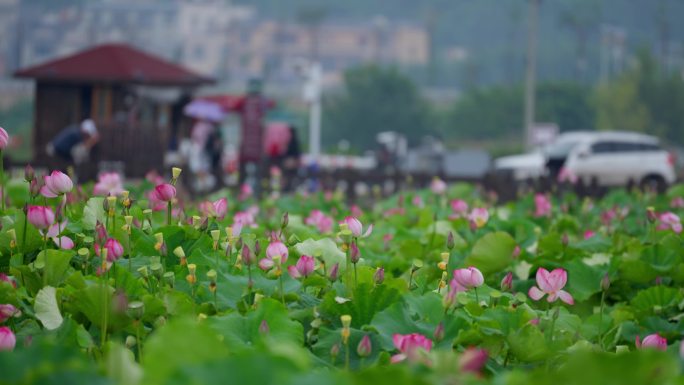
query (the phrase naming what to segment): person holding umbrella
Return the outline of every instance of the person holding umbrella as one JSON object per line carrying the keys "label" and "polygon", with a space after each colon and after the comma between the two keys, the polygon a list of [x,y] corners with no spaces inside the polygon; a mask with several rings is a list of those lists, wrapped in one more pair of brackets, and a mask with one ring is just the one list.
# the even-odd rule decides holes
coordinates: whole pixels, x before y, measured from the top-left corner
{"label": "person holding umbrella", "polygon": [[216,164],[217,157],[215,153],[221,139],[217,137],[215,124],[224,119],[225,114],[219,105],[212,102],[199,99],[192,102],[185,107],[185,114],[196,119],[196,121],[191,130],[191,144],[189,156],[189,167],[191,172],[196,176],[195,187],[195,191],[207,191],[212,189],[216,184],[216,179],[212,172],[212,167]]}

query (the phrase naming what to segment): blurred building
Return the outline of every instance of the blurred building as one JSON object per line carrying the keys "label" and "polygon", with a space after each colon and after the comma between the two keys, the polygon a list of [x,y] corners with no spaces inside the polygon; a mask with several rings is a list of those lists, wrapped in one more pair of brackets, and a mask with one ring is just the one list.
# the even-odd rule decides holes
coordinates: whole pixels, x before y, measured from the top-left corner
{"label": "blurred building", "polygon": [[335,85],[340,81],[343,71],[350,67],[366,63],[388,63],[402,67],[418,67],[427,65],[430,59],[430,44],[428,31],[420,24],[391,21],[381,17],[370,18],[366,21],[345,22],[337,20],[326,21],[315,28],[307,25],[259,18],[253,8],[234,5],[228,0],[91,0],[76,6],[44,9],[38,6],[24,4],[17,0],[0,0],[0,59],[0,73],[10,62],[12,69],[28,66],[73,53],[94,45],[116,42],[129,44],[217,79],[229,88],[243,88],[249,78],[257,76],[268,79],[270,90],[299,86],[301,81],[296,73],[296,63],[303,59],[316,60],[322,63],[326,85]]}

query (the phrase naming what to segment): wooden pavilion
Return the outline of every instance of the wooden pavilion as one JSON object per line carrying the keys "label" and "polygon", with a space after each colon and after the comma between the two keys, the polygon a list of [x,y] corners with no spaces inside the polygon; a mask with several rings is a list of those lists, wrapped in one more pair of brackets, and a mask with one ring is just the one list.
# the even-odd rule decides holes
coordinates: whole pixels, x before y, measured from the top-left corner
{"label": "wooden pavilion", "polygon": [[92,152],[90,161],[77,167],[80,178],[93,178],[102,167],[103,162],[118,162],[127,177],[140,177],[150,170],[162,167],[165,150],[175,144],[183,117],[182,108],[191,98],[192,93],[201,85],[213,83],[213,79],[192,72],[182,67],[123,44],[106,44],[91,48],[73,55],[21,70],[15,73],[15,77],[36,79],[33,139],[34,165],[52,168],[64,168],[67,164],[59,158],[49,156],[46,152],[46,146],[64,128],[88,118],[94,119],[100,135],[100,142]]}

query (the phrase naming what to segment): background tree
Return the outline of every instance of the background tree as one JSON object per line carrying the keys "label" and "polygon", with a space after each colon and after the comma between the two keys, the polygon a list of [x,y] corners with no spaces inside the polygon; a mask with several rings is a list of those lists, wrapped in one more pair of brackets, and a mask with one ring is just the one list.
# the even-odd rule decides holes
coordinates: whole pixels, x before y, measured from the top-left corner
{"label": "background tree", "polygon": [[328,145],[333,145],[343,139],[349,140],[353,147],[363,150],[374,148],[376,134],[383,131],[395,131],[405,134],[409,139],[413,140],[431,132],[430,121],[430,111],[428,105],[419,93],[415,85],[395,68],[383,68],[375,66],[365,66],[346,71],[344,78],[344,91],[340,94],[327,99],[324,106],[324,139]]}

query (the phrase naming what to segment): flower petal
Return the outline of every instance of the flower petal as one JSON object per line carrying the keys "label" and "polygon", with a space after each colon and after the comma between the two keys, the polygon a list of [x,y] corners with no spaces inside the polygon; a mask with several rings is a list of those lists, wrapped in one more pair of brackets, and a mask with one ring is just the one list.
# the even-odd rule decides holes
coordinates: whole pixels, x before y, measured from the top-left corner
{"label": "flower petal", "polygon": [[370,235],[372,232],[373,228],[373,224],[370,224],[367,229],[365,233],[363,235],[364,238],[370,236]]}
{"label": "flower petal", "polygon": [[391,363],[397,363],[405,360],[408,357],[404,354],[396,354],[391,357]]}
{"label": "flower petal", "polygon": [[558,293],[559,298],[564,302],[570,305],[572,305],[574,304],[574,300],[570,293],[566,292],[567,291],[560,290]]}
{"label": "flower petal", "polygon": [[529,297],[533,299],[534,300],[540,300],[545,294],[545,293],[535,286],[533,286],[529,289],[528,293]]}
{"label": "flower petal", "polygon": [[566,285],[567,281],[567,271],[561,268],[557,268],[552,271],[549,275],[548,281],[552,284],[554,292],[560,290]]}
{"label": "flower petal", "polygon": [[548,293],[554,291],[553,286],[550,280],[549,272],[543,268],[538,268],[536,275],[536,279],[538,286],[543,292]]}

